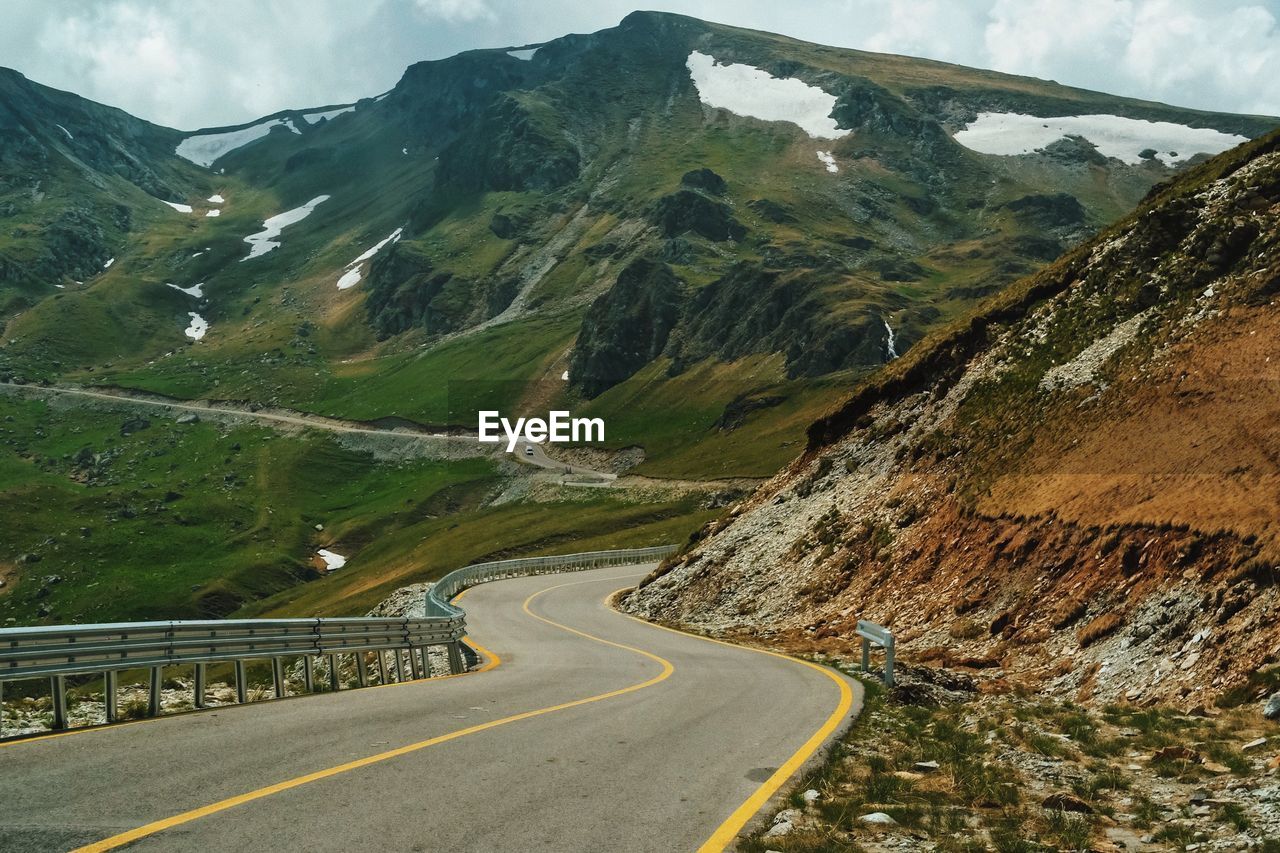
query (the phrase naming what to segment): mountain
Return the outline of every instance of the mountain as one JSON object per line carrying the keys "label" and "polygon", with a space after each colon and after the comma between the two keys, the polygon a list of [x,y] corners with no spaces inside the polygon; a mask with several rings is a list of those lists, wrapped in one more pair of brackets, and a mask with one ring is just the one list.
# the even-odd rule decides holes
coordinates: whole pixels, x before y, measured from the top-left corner
{"label": "mountain", "polygon": [[[0,244],[5,267],[24,277],[22,300],[10,297],[3,355],[8,370],[32,378],[97,381],[187,396],[225,396],[345,416],[471,423],[470,400],[478,394],[510,408],[552,398],[616,421],[610,446],[645,448],[644,471],[661,476],[768,476],[797,450],[795,430],[856,379],[906,351],[927,332],[1131,209],[1150,188],[1188,164],[1274,127],[1276,120],[1186,110],[924,60],[831,48],[667,14],[635,12],[614,29],[512,49],[477,50],[412,66],[390,92],[355,104],[286,111],[246,125],[179,134],[10,76],[4,110],[28,141],[13,163],[45,162],[69,188],[100,182],[101,202],[57,205],[15,186],[3,210],[5,230],[37,243],[50,220],[78,216],[94,236],[66,247],[54,231],[40,265]],[[245,238],[285,211],[295,211],[278,250],[246,258]],[[193,308],[209,328],[198,341],[184,335]],[[166,209],[152,198],[195,206],[191,214]],[[163,285],[203,288],[195,300]],[[80,151],[91,142],[105,153],[93,160]],[[68,323],[87,333],[69,342]]]}
{"label": "mountain", "polygon": [[[612,489],[582,488],[543,479],[507,459],[410,458],[313,431],[282,434],[244,422],[140,426],[126,404],[74,409],[68,398],[1,398],[0,487],[0,617],[39,620],[362,612],[400,584],[429,579],[455,562],[584,547],[656,544],[681,538],[804,450],[806,426],[887,363],[910,358],[922,339],[1133,209],[1146,194],[1208,157],[1274,128],[1278,120],[1188,110],[931,61],[827,47],[669,14],[636,12],[612,29],[413,64],[392,90],[357,102],[286,110],[243,125],[178,131],[0,72],[0,382],[71,385],[231,403],[240,408],[409,429],[474,428],[478,408],[528,415],[560,407],[607,422],[604,447],[548,448],[559,460],[624,474]],[[349,556],[346,568],[329,574],[314,556],[319,547]]]}
{"label": "mountain", "polygon": [[1134,213],[918,346],[810,427],[807,451],[751,497],[702,529],[683,555],[662,566],[629,601],[635,612],[705,628],[773,633],[801,647],[847,650],[859,617],[893,628],[902,653],[922,661],[994,669],[1015,685],[1108,700],[1174,700],[1193,707],[1215,697],[1249,698],[1277,661],[1276,567],[1280,559],[1277,366],[1273,352],[1280,262],[1280,134],[1273,134],[1195,168],[1153,193]]}

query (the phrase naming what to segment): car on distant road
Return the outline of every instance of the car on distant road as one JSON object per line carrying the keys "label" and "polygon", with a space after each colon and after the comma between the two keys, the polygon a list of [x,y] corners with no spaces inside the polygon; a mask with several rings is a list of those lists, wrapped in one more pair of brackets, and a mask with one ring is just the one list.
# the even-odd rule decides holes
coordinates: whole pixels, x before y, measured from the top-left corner
{"label": "car on distant road", "polygon": [[532,445],[525,445],[524,452],[527,457],[532,457],[536,454]]}

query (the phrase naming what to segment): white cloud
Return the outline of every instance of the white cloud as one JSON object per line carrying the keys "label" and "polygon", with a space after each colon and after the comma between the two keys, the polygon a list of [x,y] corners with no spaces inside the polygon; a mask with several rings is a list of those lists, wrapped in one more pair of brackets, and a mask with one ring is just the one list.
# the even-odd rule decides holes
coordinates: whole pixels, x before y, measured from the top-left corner
{"label": "white cloud", "polygon": [[54,4],[44,0],[4,0],[4,24],[0,29],[0,58],[36,80],[118,106],[142,117],[185,129],[246,122],[280,109],[348,102],[389,89],[409,64],[474,48],[536,43],[570,32],[588,32],[612,25],[640,5],[841,46],[913,55],[1057,80],[1072,85],[1207,109],[1280,114],[1280,26],[1280,0],[808,0],[803,4],[780,4],[773,0],[594,0],[363,0],[272,0],[100,0],[92,4]]}
{"label": "white cloud", "polygon": [[436,18],[453,22],[468,22],[482,19],[493,20],[496,16],[484,0],[415,0],[415,4],[421,13],[431,18]]}

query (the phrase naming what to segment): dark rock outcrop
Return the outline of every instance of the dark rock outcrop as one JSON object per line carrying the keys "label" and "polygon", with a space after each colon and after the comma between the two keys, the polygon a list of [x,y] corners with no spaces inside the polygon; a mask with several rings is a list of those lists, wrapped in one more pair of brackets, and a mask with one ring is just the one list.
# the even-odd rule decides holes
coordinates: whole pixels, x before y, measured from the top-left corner
{"label": "dark rock outcrop", "polygon": [[740,240],[745,236],[746,230],[733,216],[728,205],[692,189],[680,189],[674,193],[660,198],[655,207],[653,218],[665,237],[674,237],[687,232],[692,232],[713,241]]}
{"label": "dark rock outcrop", "polygon": [[667,265],[649,258],[638,258],[623,269],[613,287],[594,302],[584,319],[570,365],[570,377],[589,396],[595,396],[627,378],[662,353],[667,344],[668,337],[679,318],[683,284]]}

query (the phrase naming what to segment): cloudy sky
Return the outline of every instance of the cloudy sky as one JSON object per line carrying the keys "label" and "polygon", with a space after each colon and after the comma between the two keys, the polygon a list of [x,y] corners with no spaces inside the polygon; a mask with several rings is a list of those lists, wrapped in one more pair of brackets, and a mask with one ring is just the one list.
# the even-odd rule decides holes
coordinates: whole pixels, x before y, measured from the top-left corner
{"label": "cloudy sky", "polygon": [[[568,32],[588,32],[614,25],[643,0],[98,0],[92,3],[1,0],[0,65],[13,67],[35,80],[123,108],[141,117],[184,129],[242,122],[284,108],[346,102],[390,89],[410,62],[447,56],[464,49],[534,43]],[[643,3],[642,8],[655,8],[836,45],[926,57],[1052,79],[1073,85],[1200,108],[1280,115],[1280,0],[808,0],[786,4],[773,0],[688,0]]]}

